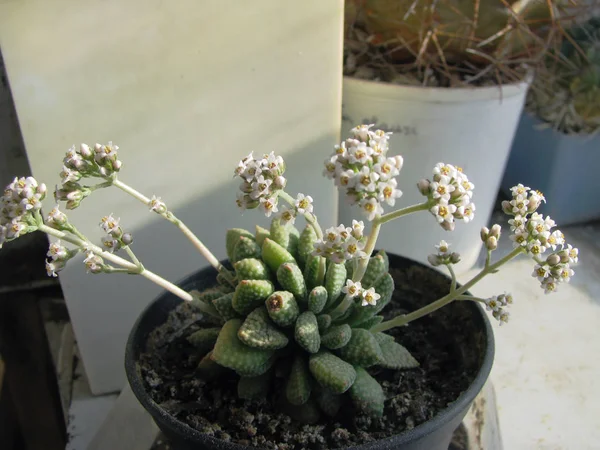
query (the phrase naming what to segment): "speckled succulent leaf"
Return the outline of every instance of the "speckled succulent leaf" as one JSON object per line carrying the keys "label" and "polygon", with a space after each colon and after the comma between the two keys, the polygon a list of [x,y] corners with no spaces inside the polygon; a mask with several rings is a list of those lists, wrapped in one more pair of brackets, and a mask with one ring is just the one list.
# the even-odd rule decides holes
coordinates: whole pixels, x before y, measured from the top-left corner
{"label": "speckled succulent leaf", "polygon": [[365,288],[369,288],[375,285],[381,277],[383,277],[387,272],[385,259],[382,255],[378,254],[369,259],[368,265],[364,275],[361,281],[362,286]]}
{"label": "speckled succulent leaf", "polygon": [[220,315],[225,321],[229,320],[233,318],[239,317],[240,314],[233,308],[232,303],[234,295],[234,292],[230,292],[232,293],[225,294],[211,301],[215,308]]}
{"label": "speckled succulent leaf", "polygon": [[241,376],[246,376],[251,377],[260,375],[264,373],[270,368],[272,361],[273,351],[269,350],[264,350],[250,347],[241,342],[238,337],[238,332],[243,323],[241,319],[230,319],[223,327],[212,352],[212,359],[220,365],[234,370]]}
{"label": "speckled succulent leaf", "polygon": [[246,258],[260,258],[261,252],[260,246],[258,245],[253,237],[250,238],[245,236],[241,236],[238,240],[234,247],[233,252],[233,259],[230,259],[232,263],[242,260]]}
{"label": "speckled succulent leaf", "polygon": [[265,307],[261,306],[250,313],[244,321],[238,332],[239,339],[245,344],[251,347],[265,349],[275,350],[285,347],[288,343],[288,337],[282,332],[272,323]]}
{"label": "speckled succulent leaf", "polygon": [[[226,293],[233,292],[234,288],[231,283],[232,283],[232,279],[231,281],[224,273],[218,273],[216,279],[218,284],[217,289],[221,291],[222,293]],[[237,281],[235,278],[233,281],[235,284]]]}
{"label": "speckled succulent leaf", "polygon": [[301,405],[291,405],[286,398],[282,410],[294,420],[301,423],[306,424],[314,424],[318,422],[320,418],[321,414],[320,410],[316,403],[311,399],[305,403]]}
{"label": "speckled succulent leaf", "polygon": [[284,248],[276,242],[269,238],[265,238],[262,247],[262,259],[275,274],[280,265],[287,262],[296,262],[293,256]]}
{"label": "speckled succulent leaf", "polygon": [[353,306],[349,308],[341,315],[336,317],[333,321],[334,324],[338,324],[347,323],[350,316],[354,310],[354,306]]}
{"label": "speckled succulent leaf", "polygon": [[298,245],[298,261],[301,268],[304,268],[309,257],[314,249],[314,243],[318,240],[317,235],[315,231],[312,226],[307,225],[300,234]]}
{"label": "speckled succulent leaf", "polygon": [[324,258],[320,256],[312,256],[312,255],[308,257],[306,264],[304,268],[304,276],[308,291],[317,286],[322,285],[324,280],[320,271],[321,262]]}
{"label": "speckled succulent leaf", "polygon": [[286,397],[289,402],[294,405],[302,405],[308,401],[311,393],[311,376],[308,367],[308,362],[304,356],[300,354],[295,357],[285,388]]}
{"label": "speckled succulent leaf", "polygon": [[382,359],[378,365],[382,367],[392,369],[406,369],[418,367],[419,363],[410,353],[405,347],[395,341],[394,338],[383,333],[375,333],[374,336],[378,342],[382,352]]}
{"label": "speckled succulent leaf", "polygon": [[270,234],[269,230],[260,226],[256,225],[256,227],[255,238],[258,245],[262,247],[263,243],[266,238],[270,238]]}
{"label": "speckled succulent leaf", "polygon": [[193,302],[197,300],[201,301],[205,304],[210,304],[212,300],[219,297],[223,294],[222,290],[216,287],[212,287],[201,292],[197,290],[191,290],[190,293],[194,298]]}
{"label": "speckled succulent leaf", "polygon": [[321,340],[321,344],[327,348],[331,350],[339,349],[347,345],[350,340],[352,333],[351,327],[347,324],[340,325],[336,325],[331,327],[322,335]]}
{"label": "speckled succulent leaf", "polygon": [[347,276],[346,268],[344,263],[330,263],[327,269],[325,279],[325,287],[328,293],[328,299],[326,307],[329,308],[336,305],[342,289],[346,282]]}
{"label": "speckled succulent leaf", "polygon": [[275,217],[271,222],[270,231],[270,239],[276,242],[283,247],[287,249],[289,242],[290,229],[291,225],[287,224],[282,224],[279,217]]}
{"label": "speckled succulent leaf", "polygon": [[326,304],[328,297],[327,289],[323,286],[318,286],[312,289],[308,297],[308,306],[309,310],[316,314],[321,313]]}
{"label": "speckled succulent leaf", "polygon": [[317,316],[317,321],[320,334],[321,333],[322,333],[330,327],[332,323],[332,319],[330,315],[326,314],[321,314]]}
{"label": "speckled succulent leaf", "polygon": [[294,336],[297,343],[309,353],[315,353],[319,351],[321,342],[320,341],[320,336],[317,319],[314,313],[310,311],[306,311],[301,314],[298,317],[295,324],[295,332]]}
{"label": "speckled succulent leaf", "polygon": [[213,307],[211,300],[212,299],[217,297],[223,295],[223,293],[216,289],[212,289],[207,293],[201,293],[195,290],[189,291],[193,298],[191,302],[190,301],[190,306],[197,309],[201,312],[205,312],[207,311],[212,312],[213,315],[218,315],[218,311]]}
{"label": "speckled succulent leaf", "polygon": [[356,260],[354,259],[352,259],[345,262],[345,265],[347,273],[347,279],[352,279],[354,271],[354,264]]}
{"label": "speckled succulent leaf", "polygon": [[313,395],[318,406],[324,413],[330,417],[335,417],[340,409],[342,402],[342,397],[333,393],[327,389],[317,385],[315,388]]}
{"label": "speckled succulent leaf", "polygon": [[240,280],[268,280],[271,278],[271,274],[267,266],[262,260],[255,258],[247,258],[239,261],[234,264],[234,268],[236,273],[236,277]]}
{"label": "speckled succulent leaf", "polygon": [[380,294],[380,298],[377,302],[376,307],[376,313],[378,313],[384,309],[390,301],[392,297],[394,291],[395,285],[393,278],[390,273],[386,273],[385,275],[378,280],[374,287],[376,292]]}
{"label": "speckled succulent leaf", "polygon": [[356,379],[349,391],[350,396],[357,410],[364,414],[375,417],[380,417],[383,415],[385,395],[381,386],[366,370],[361,367],[356,367]]}
{"label": "speckled succulent leaf", "polygon": [[369,330],[383,321],[383,316],[374,316],[356,325],[352,326],[356,328],[361,328]]}
{"label": "speckled succulent leaf", "polygon": [[216,378],[220,376],[224,373],[225,369],[224,367],[216,363],[212,357],[212,352],[208,352],[199,362],[195,372],[197,376],[204,380],[211,380]]}
{"label": "speckled succulent leaf", "polygon": [[248,231],[240,228],[234,228],[228,230],[226,234],[226,249],[227,255],[230,261],[233,260],[233,254],[234,248],[240,237],[244,236],[248,238],[253,238],[253,234]]}
{"label": "speckled succulent leaf", "polygon": [[354,365],[364,367],[370,367],[381,362],[383,358],[382,351],[379,344],[371,332],[367,330],[359,328],[352,328],[352,335],[347,345],[340,349],[340,356],[346,361]]}
{"label": "speckled succulent leaf", "polygon": [[269,391],[272,378],[272,371],[268,371],[261,375],[253,377],[241,377],[238,382],[237,388],[238,398],[249,400],[262,399],[266,397]]}
{"label": "speckled succulent leaf", "polygon": [[289,242],[287,248],[286,246],[287,249],[297,261],[298,255],[299,235],[299,231],[293,226],[290,227]]}
{"label": "speckled succulent leaf", "polygon": [[209,351],[213,348],[221,329],[220,327],[218,328],[203,328],[193,333],[187,337],[188,342],[194,346],[200,354],[205,353]]}
{"label": "speckled succulent leaf", "polygon": [[296,263],[282,263],[277,270],[277,279],[280,285],[286,290],[292,293],[298,302],[305,305],[306,301],[307,290],[303,274]]}
{"label": "speckled succulent leaf", "polygon": [[265,303],[270,318],[280,327],[291,327],[295,323],[300,311],[297,303],[292,293],[285,291],[277,291],[268,297]]}
{"label": "speckled succulent leaf", "polygon": [[269,280],[241,280],[237,286],[232,301],[232,305],[235,311],[243,315],[246,315],[262,304],[274,291],[274,286]]}
{"label": "speckled succulent leaf", "polygon": [[341,394],[345,392],[351,387],[355,380],[356,376],[356,372],[353,366],[337,356],[327,351],[322,351],[309,357],[309,370],[317,382],[323,387],[327,389],[334,394]]}

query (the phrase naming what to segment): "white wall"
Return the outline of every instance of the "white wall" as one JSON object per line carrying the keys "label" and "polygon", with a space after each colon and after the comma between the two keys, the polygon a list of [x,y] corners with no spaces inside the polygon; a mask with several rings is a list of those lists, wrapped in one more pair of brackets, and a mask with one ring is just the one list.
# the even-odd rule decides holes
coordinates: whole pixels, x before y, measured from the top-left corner
{"label": "white wall", "polygon": [[[324,226],[332,225],[337,212],[334,186],[321,176],[322,162],[338,139],[341,97],[342,0],[289,2],[274,0],[181,0],[89,1],[45,0],[0,1],[0,42],[33,174],[50,185],[57,183],[63,154],[72,143],[113,141],[121,147],[120,158],[124,163],[120,178],[148,195],[157,194],[222,258],[225,228],[242,225],[249,227],[261,217],[257,210],[240,215],[234,204],[237,182],[230,178],[237,160],[250,152],[276,151],[287,158],[290,191],[308,192],[317,198],[316,209]],[[160,290],[145,280],[130,276],[85,275],[82,265],[73,263],[60,277],[93,392],[100,393],[121,389],[125,381],[122,366],[124,345],[129,329],[139,312]],[[175,280],[207,264],[177,231],[123,193],[104,189],[71,214],[75,224],[98,240],[101,234],[97,224],[101,216],[113,212],[134,235],[134,249],[148,268]]]}

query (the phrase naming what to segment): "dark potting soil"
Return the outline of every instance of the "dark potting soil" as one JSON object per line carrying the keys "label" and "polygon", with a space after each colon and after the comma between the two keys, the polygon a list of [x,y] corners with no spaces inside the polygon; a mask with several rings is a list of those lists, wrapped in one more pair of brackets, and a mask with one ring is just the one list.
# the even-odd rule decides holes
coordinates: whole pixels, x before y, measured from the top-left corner
{"label": "dark potting soil", "polygon": [[[388,437],[410,429],[432,418],[454,401],[472,382],[480,365],[485,343],[483,333],[473,325],[475,312],[462,302],[456,302],[405,327],[393,329],[387,332],[408,349],[420,363],[420,367],[408,370],[373,369],[369,371],[381,384],[386,396],[384,415],[380,420],[354,414],[351,402],[344,404],[335,420],[323,415],[319,423],[311,425],[299,423],[276,408],[277,400],[273,394],[264,401],[248,401],[237,398],[237,376],[232,372],[227,371],[215,381],[205,381],[197,377],[194,372],[200,357],[185,338],[208,322],[186,302],[172,311],[167,322],[152,333],[148,342],[147,353],[140,355],[139,365],[147,390],[154,401],[179,420],[200,431],[221,439],[259,448],[287,450],[296,449],[332,449],[357,445]],[[439,273],[416,266],[391,271],[396,283],[393,300],[385,311],[387,318],[411,311],[444,295],[449,289],[449,281]],[[274,383],[282,384],[285,380],[275,378]]]}

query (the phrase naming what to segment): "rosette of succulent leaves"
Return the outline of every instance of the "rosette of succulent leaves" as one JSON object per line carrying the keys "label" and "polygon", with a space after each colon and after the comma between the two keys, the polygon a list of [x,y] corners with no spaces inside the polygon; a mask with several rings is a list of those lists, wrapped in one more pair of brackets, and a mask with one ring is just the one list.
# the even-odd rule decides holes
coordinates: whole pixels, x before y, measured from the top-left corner
{"label": "rosette of succulent leaves", "polygon": [[600,131],[600,17],[593,17],[582,23],[571,27],[558,50],[549,54],[544,64],[539,68],[527,102],[527,110],[555,129],[567,134],[581,134],[590,135]]}
{"label": "rosette of succulent leaves", "polygon": [[[434,167],[432,177],[416,183],[424,202],[385,213],[384,208],[393,207],[401,194],[396,179],[402,168],[402,156],[388,156],[390,134],[365,124],[351,129],[351,137],[339,144],[325,163],[324,175],[333,180],[351,204],[355,204],[370,223],[370,231],[366,235],[363,220],[322,230],[314,213],[312,196],[301,194],[293,197],[285,191],[285,161],[273,153],[256,158],[251,154],[240,162],[234,173],[241,181],[237,204],[242,209],[259,208],[272,219],[269,229],[257,226],[255,230],[233,229],[226,232],[226,250],[230,265],[227,269],[157,196],[148,197],[122,181],[119,176],[122,165],[115,144],[72,147],[63,160],[62,180],[55,192],[55,199],[73,210],[96,190],[113,186],[136,198],[152,211],[177,226],[218,272],[213,287],[202,292],[187,292],[144,267],[133,251],[133,237],[112,214],[101,219],[99,224],[106,234],[100,246],[91,242],[56,205],[45,218],[40,214],[47,187],[33,178],[17,178],[5,189],[0,214],[0,245],[38,229],[53,238],[45,265],[50,276],[56,276],[75,255],[83,253],[85,266],[90,273],[138,273],[195,306],[213,324],[188,336],[199,355],[197,376],[207,379],[220,376],[229,369],[239,376],[238,395],[245,399],[262,399],[274,388],[285,412],[300,421],[315,422],[321,414],[335,416],[346,397],[359,414],[381,417],[386,399],[382,387],[371,374],[370,369],[407,370],[418,366],[418,361],[386,331],[404,325],[459,299],[481,302],[501,324],[508,321],[507,307],[514,301],[508,293],[485,299],[470,296],[467,289],[517,255],[527,253],[536,263],[532,274],[548,294],[573,275],[571,264],[577,262],[577,250],[568,245],[552,220],[535,212],[544,198],[542,194],[521,185],[513,187],[513,198],[502,205],[510,219],[514,250],[492,264],[491,257],[501,233],[500,226],[481,229],[481,237],[489,254],[483,270],[459,287],[452,268],[461,258],[442,240],[428,259],[432,265],[446,267],[451,277],[448,294],[417,310],[384,320],[382,313],[393,297],[394,285],[385,251],[374,252],[380,228],[387,222],[418,211],[427,212],[444,230],[452,231],[457,222],[469,222],[474,215],[473,184],[459,167],[441,162]],[[302,215],[307,225],[300,230],[293,224]],[[88,185],[84,182],[95,179],[100,183]],[[284,380],[273,384],[275,376]]]}

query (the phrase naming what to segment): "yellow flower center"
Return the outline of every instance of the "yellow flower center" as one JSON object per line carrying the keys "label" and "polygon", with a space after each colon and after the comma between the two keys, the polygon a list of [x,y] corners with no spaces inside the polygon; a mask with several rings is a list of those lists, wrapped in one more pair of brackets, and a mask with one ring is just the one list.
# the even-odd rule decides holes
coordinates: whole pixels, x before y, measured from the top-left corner
{"label": "yellow flower center", "polygon": [[439,215],[442,217],[443,217],[447,216],[449,212],[448,211],[447,207],[443,206],[442,205],[439,209],[438,214]]}

